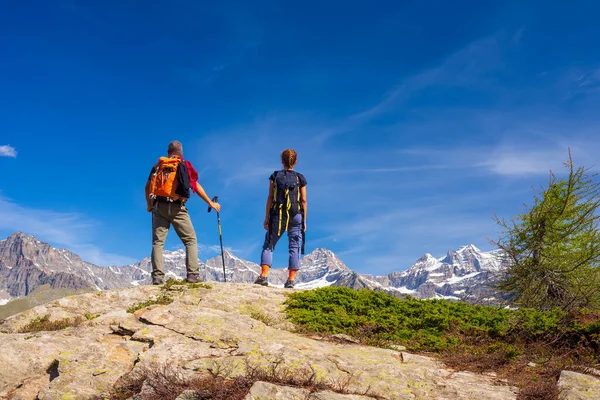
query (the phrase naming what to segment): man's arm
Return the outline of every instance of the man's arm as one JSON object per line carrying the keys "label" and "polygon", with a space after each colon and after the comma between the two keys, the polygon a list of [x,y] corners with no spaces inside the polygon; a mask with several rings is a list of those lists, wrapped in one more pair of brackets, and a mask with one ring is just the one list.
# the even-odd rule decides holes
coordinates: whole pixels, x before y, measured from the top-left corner
{"label": "man's arm", "polygon": [[147,211],[150,212],[151,212],[153,208],[152,203],[150,198],[150,194],[151,182],[152,181],[148,180],[145,186],[145,196],[147,204]]}
{"label": "man's arm", "polygon": [[206,193],[201,185],[197,182],[196,181],[196,186],[194,190],[199,196],[201,198],[212,208],[219,212],[221,208],[219,204],[211,201],[211,200]]}
{"label": "man's arm", "polygon": [[306,186],[303,186],[301,189],[301,199],[303,211],[304,225],[304,230],[306,230],[307,209],[307,207]]}

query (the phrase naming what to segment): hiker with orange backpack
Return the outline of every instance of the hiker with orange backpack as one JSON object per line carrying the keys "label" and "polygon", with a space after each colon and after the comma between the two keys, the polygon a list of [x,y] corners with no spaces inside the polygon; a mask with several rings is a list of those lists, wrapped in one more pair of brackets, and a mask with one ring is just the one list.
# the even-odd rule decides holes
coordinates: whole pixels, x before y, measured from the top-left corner
{"label": "hiker with orange backpack", "polygon": [[198,181],[198,174],[190,162],[183,159],[183,152],[181,142],[173,141],[168,146],[168,157],[160,157],[157,163],[153,166],[145,187],[145,192],[147,204],[147,211],[152,213],[152,251],[151,255],[152,271],[152,285],[161,285],[164,279],[163,262],[163,249],[166,238],[171,225],[186,248],[186,280],[193,283],[202,282],[199,272],[198,251],[196,234],[185,204],[193,191],[211,207],[220,212],[220,204],[211,201]]}
{"label": "hiker with orange backpack", "polygon": [[267,230],[261,256],[261,274],[254,283],[268,287],[268,274],[271,267],[274,248],[284,232],[288,232],[288,247],[289,253],[288,278],[284,285],[285,288],[294,288],[296,274],[299,268],[300,255],[304,253],[304,233],[306,229],[307,202],[306,191],[307,181],[303,175],[294,171],[297,160],[297,153],[292,149],[286,149],[281,154],[281,159],[284,169],[273,173],[269,178],[270,182],[269,193],[266,204],[266,216],[263,226]]}

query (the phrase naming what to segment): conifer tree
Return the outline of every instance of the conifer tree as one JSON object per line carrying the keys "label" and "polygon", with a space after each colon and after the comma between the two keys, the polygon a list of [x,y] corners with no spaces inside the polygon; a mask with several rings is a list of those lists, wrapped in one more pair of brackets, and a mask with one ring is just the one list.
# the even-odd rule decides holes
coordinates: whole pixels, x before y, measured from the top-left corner
{"label": "conifer tree", "polygon": [[535,191],[533,204],[512,220],[508,221],[495,216],[495,221],[504,229],[499,239],[493,243],[505,252],[511,264],[506,273],[497,286],[498,290],[509,298],[517,306],[546,310],[558,307],[566,311],[573,311],[583,308],[600,308],[600,237],[598,208],[600,204],[600,185],[597,181],[597,175],[582,167],[574,168],[570,151],[569,158],[565,165],[568,170],[568,175],[561,179],[551,172],[548,186]]}

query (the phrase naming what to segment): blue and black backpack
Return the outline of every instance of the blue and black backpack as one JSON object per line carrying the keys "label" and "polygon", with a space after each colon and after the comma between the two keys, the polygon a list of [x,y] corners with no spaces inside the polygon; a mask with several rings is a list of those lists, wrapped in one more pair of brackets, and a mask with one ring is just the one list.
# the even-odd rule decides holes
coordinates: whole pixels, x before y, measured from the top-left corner
{"label": "blue and black backpack", "polygon": [[300,198],[300,180],[296,172],[288,170],[283,170],[274,172],[274,183],[272,209],[276,210],[279,214],[280,219],[284,218],[287,219],[292,218],[297,214],[302,212],[302,208]]}

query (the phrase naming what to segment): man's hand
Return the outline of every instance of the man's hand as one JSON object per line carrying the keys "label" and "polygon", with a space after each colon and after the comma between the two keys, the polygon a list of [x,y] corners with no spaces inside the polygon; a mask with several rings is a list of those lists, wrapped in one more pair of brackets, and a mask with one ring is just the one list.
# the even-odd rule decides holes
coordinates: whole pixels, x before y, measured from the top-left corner
{"label": "man's hand", "polygon": [[303,231],[306,231],[307,229],[306,221],[305,223],[304,221],[303,227]]}
{"label": "man's hand", "polygon": [[148,212],[152,212],[153,210],[153,205],[150,203],[148,203],[147,206],[147,210]]}
{"label": "man's hand", "polygon": [[213,209],[214,209],[218,212],[220,212],[221,207],[220,204],[210,201],[209,204],[209,206]]}
{"label": "man's hand", "polygon": [[270,218],[266,217],[263,223],[263,225],[264,229],[268,231],[269,227],[269,219]]}

